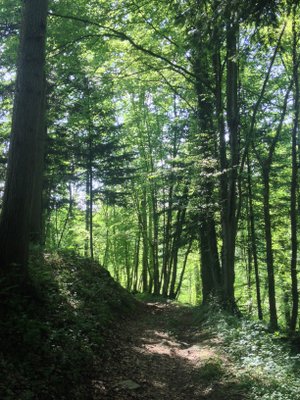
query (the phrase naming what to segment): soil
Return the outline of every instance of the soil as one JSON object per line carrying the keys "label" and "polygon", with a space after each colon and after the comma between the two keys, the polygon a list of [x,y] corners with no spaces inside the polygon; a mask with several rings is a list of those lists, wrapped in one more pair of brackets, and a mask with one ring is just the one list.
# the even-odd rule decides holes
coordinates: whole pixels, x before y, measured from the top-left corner
{"label": "soil", "polygon": [[199,328],[194,320],[195,313],[192,308],[180,306],[173,303],[149,303],[144,306],[142,311],[137,314],[135,320],[120,324],[116,336],[111,338],[112,345],[105,363],[99,360],[97,368],[99,375],[94,378],[94,400],[125,400],[132,399],[155,400],[183,400],[187,399],[226,400],[242,400],[248,398],[234,375],[234,368],[226,354],[222,351],[220,341],[212,336],[206,331]]}

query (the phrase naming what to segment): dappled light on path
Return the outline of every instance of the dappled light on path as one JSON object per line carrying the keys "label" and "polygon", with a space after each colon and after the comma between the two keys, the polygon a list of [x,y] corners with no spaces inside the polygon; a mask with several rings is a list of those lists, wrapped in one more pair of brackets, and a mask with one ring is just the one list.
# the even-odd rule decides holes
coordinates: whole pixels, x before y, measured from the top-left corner
{"label": "dappled light on path", "polygon": [[177,357],[181,358],[192,365],[196,366],[207,360],[216,356],[215,352],[210,348],[206,346],[192,345],[182,342],[178,342],[167,333],[165,332],[154,330],[149,330],[145,332],[146,334],[145,338],[141,338],[142,342],[142,348],[135,348],[143,354],[163,354],[167,355],[171,357]]}
{"label": "dappled light on path", "polygon": [[246,398],[235,388],[236,383],[230,374],[229,368],[223,368],[227,361],[225,356],[220,354],[210,338],[201,338],[192,324],[193,317],[190,309],[181,307],[171,304],[152,303],[147,305],[144,312],[133,322],[126,327],[126,332],[122,336],[127,338],[126,342],[119,348],[111,359],[108,375],[102,380],[102,390],[95,390],[95,399],[110,399],[123,400],[127,399],[168,400],[202,399],[211,400],[234,400]]}

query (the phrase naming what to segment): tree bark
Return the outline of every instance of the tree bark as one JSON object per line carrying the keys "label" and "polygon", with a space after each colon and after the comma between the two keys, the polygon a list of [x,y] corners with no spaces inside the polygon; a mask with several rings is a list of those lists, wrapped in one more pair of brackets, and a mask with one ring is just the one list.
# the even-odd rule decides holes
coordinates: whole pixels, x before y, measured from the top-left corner
{"label": "tree bark", "polygon": [[175,295],[174,299],[177,299],[179,295],[182,285],[184,276],[185,274],[188,258],[192,248],[193,241],[191,240],[185,253],[183,264],[177,288],[176,287]]}
{"label": "tree bark", "polygon": [[139,264],[140,248],[141,235],[141,231],[140,230],[137,232],[137,236],[135,242],[134,264],[133,279],[132,287],[133,293],[137,293],[138,289]]}
{"label": "tree bark", "polygon": [[43,213],[43,191],[44,175],[43,175],[45,159],[45,145],[47,134],[47,124],[45,119],[46,113],[46,81],[44,77],[44,86],[43,88],[44,92],[42,96],[44,101],[40,111],[41,111],[39,132],[40,132],[37,144],[36,155],[36,167],[38,171],[42,171],[41,173],[35,174],[34,181],[34,185],[32,202],[31,206],[30,237],[30,241],[34,244],[39,245],[43,245],[45,240],[44,224]]}
{"label": "tree bark", "polygon": [[[204,160],[210,160],[210,163],[204,163],[200,185],[203,208],[199,213],[199,234],[201,265],[202,288],[204,303],[210,298],[220,293],[220,286],[218,282],[214,277],[220,276],[220,268],[218,251],[217,246],[217,239],[215,227],[215,211],[214,207],[215,199],[215,195],[214,191],[215,181],[214,174],[215,170],[214,161],[218,156],[216,151],[217,145],[217,137],[213,119],[214,113],[214,101],[207,89],[207,83],[211,78],[208,72],[209,68],[210,58],[206,58],[206,55],[202,53],[202,48],[207,45],[205,38],[201,38],[201,34],[197,39],[198,45],[194,55],[195,60],[193,67],[196,78],[195,88],[197,97],[197,121],[199,134],[197,138],[201,154],[198,155]],[[201,33],[201,25],[197,28]]]}
{"label": "tree bark", "polygon": [[175,288],[177,279],[178,265],[178,255],[181,244],[181,237],[183,233],[183,230],[186,218],[186,213],[189,201],[189,181],[185,186],[181,200],[179,203],[178,208],[176,222],[176,228],[173,236],[171,252],[170,263],[172,266],[171,270],[172,274],[170,283],[169,294],[169,298],[174,299],[176,298],[176,293]]}
{"label": "tree bark", "polygon": [[144,293],[148,291],[149,288],[148,283],[149,260],[149,244],[148,233],[147,210],[147,197],[146,190],[147,189],[143,188],[143,198],[141,204],[141,210],[139,216],[140,223],[140,227],[142,234],[143,251],[142,258],[142,289]]}
{"label": "tree bark", "polygon": [[294,81],[294,77],[292,78],[284,98],[283,106],[275,136],[273,137],[269,148],[267,157],[263,157],[253,143],[253,148],[262,170],[263,190],[263,202],[265,230],[266,250],[266,258],[268,278],[268,285],[270,320],[270,328],[274,331],[278,329],[278,322],[276,304],[275,287],[274,264],[271,223],[270,204],[270,176],[271,168],[275,151],[282,129],[287,109],[288,101],[290,92],[292,89]]}
{"label": "tree bark", "polygon": [[268,277],[268,290],[269,298],[270,320],[270,327],[273,331],[278,329],[277,309],[276,304],[275,288],[274,265],[273,251],[272,240],[271,222],[270,209],[270,169],[268,165],[264,165],[262,173],[263,173],[263,202],[264,216],[265,230],[266,252],[267,269]]}
{"label": "tree bark", "polygon": [[45,61],[46,27],[48,4],[48,0],[26,0],[23,5],[16,87],[12,125],[11,139],[8,162],[8,166],[0,226],[0,267],[2,271],[17,266],[26,276],[26,268],[28,260],[30,233],[31,208],[35,198],[41,199],[40,186],[34,184],[40,181],[43,172],[39,160],[43,145],[44,128],[42,129],[44,119],[45,87],[44,73]]}
{"label": "tree bark", "polygon": [[297,230],[298,219],[297,206],[298,173],[298,146],[297,141],[299,133],[299,69],[298,65],[297,42],[296,17],[296,11],[297,5],[294,6],[293,27],[293,61],[294,91],[294,118],[292,136],[292,175],[290,193],[290,213],[291,235],[291,258],[290,263],[292,291],[292,309],[290,321],[290,327],[291,331],[295,331],[297,322],[299,305],[298,283],[297,272],[298,239]]}
{"label": "tree bark", "polygon": [[227,58],[227,79],[226,86],[227,102],[226,107],[230,149],[230,157],[229,170],[227,174],[226,191],[223,201],[222,222],[223,244],[223,255],[222,260],[224,287],[224,306],[234,312],[236,308],[234,291],[235,271],[235,251],[237,223],[236,209],[237,199],[236,187],[237,183],[237,172],[239,161],[239,148],[238,137],[239,131],[238,108],[238,75],[237,52],[237,42],[238,30],[234,15],[234,10],[227,23],[226,36]]}
{"label": "tree bark", "polygon": [[166,211],[166,220],[164,234],[164,242],[165,244],[164,249],[162,269],[163,284],[162,293],[163,297],[167,297],[168,293],[170,279],[171,269],[171,246],[172,242],[171,235],[172,231],[173,203],[173,194],[174,184],[172,178],[168,192],[168,207]]}
{"label": "tree bark", "polygon": [[257,252],[256,238],[255,223],[254,213],[253,200],[253,193],[252,188],[251,175],[249,157],[247,159],[247,172],[248,186],[249,208],[249,214],[250,234],[251,240],[250,238],[251,251],[253,259],[255,276],[255,280],[256,294],[257,302],[258,316],[259,320],[263,320],[263,315],[261,299],[260,280],[258,261]]}

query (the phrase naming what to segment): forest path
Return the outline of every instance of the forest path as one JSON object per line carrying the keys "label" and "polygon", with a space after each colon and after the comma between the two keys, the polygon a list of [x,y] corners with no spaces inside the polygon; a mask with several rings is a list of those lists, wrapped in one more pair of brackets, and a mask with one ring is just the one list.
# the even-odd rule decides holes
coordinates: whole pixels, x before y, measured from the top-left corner
{"label": "forest path", "polygon": [[113,400],[141,399],[150,400],[183,400],[187,399],[226,400],[246,399],[247,397],[232,373],[232,366],[225,354],[221,352],[218,340],[195,326],[193,308],[180,306],[170,303],[148,303],[142,312],[138,313],[135,320],[119,325],[118,345],[111,349],[109,358],[105,365],[99,365],[100,376],[94,380],[95,395],[94,399]]}

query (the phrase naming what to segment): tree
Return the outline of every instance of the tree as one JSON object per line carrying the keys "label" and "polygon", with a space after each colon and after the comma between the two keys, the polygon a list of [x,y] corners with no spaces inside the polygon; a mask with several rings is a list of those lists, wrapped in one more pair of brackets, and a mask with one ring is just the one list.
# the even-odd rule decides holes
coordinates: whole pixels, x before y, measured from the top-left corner
{"label": "tree", "polygon": [[297,267],[298,241],[298,237],[297,226],[298,222],[297,203],[298,175],[298,153],[299,143],[297,143],[299,136],[299,60],[298,62],[299,54],[297,51],[298,41],[299,43],[297,30],[296,15],[297,6],[295,3],[293,10],[293,49],[292,53],[293,63],[293,77],[295,86],[294,89],[294,117],[292,135],[292,169],[290,202],[291,228],[291,275],[292,309],[290,325],[290,330],[295,331],[298,316],[299,302],[298,286]]}
{"label": "tree", "polygon": [[[186,293],[196,271],[201,271],[197,280],[197,299],[207,303],[214,296],[230,311],[256,310],[259,318],[270,315],[273,329],[284,322],[294,331],[298,318],[298,272],[299,144],[299,98],[298,91],[299,55],[297,49],[299,38],[299,7],[291,1],[283,2],[249,0],[246,5],[237,0],[179,1],[156,0],[140,5],[131,0],[110,3],[103,0],[96,2],[66,0],[52,3],[49,21],[48,43],[51,66],[47,79],[48,111],[44,215],[47,219],[46,248],[72,248],[102,261],[128,289],[146,291],[173,298]],[[9,97],[13,91],[10,72],[15,49],[14,45],[18,26],[13,0],[4,0],[15,12],[0,10],[0,15],[9,15],[9,21],[0,27],[0,44],[5,54],[0,70],[3,76],[0,86],[1,118],[8,120],[11,105]],[[31,239],[36,241],[41,230],[41,174],[32,179],[37,194],[25,207],[30,221]],[[35,171],[42,171],[45,124],[40,119],[40,150],[36,147]],[[3,152],[1,175],[5,169],[7,143],[6,122],[0,130],[0,145]]]}
{"label": "tree", "polygon": [[48,5],[48,0],[27,0],[23,5],[20,35],[20,44],[17,71],[16,90],[12,123],[11,138],[6,181],[0,225],[0,262],[2,274],[6,274],[10,268],[21,271],[21,275],[25,276],[29,249],[32,207],[41,196],[40,180],[43,173],[40,162],[43,152],[45,109],[45,60],[46,28]]}

